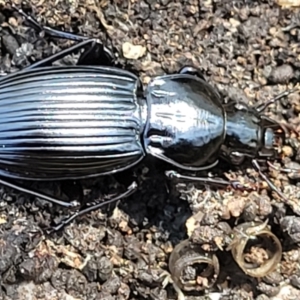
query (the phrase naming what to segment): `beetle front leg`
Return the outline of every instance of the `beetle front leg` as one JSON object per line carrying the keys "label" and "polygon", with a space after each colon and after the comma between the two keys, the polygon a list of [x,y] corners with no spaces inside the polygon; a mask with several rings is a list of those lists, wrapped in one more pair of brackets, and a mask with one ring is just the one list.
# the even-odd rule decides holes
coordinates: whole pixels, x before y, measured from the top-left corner
{"label": "beetle front leg", "polygon": [[256,189],[253,187],[248,187],[244,185],[238,181],[234,180],[229,181],[219,178],[200,177],[196,177],[183,175],[175,171],[171,170],[172,171],[166,171],[165,173],[168,178],[173,179],[185,180],[198,182],[202,183],[206,185],[212,185],[217,186],[215,185],[224,186],[230,186],[237,190],[255,191]]}
{"label": "beetle front leg", "polygon": [[80,43],[69,48],[61,51],[28,67],[24,69],[31,69],[44,66],[52,63],[62,58],[79,50],[86,48],[84,52],[81,55],[77,63],[79,65],[93,65],[112,66],[114,63],[115,57],[112,51],[103,45],[100,40],[87,37],[59,30],[54,29],[47,26],[40,25],[34,18],[26,14],[23,10],[18,8],[15,4],[10,5],[30,23],[33,28],[40,32],[43,32],[49,36],[55,38],[59,38],[71,40],[75,41],[79,41]]}

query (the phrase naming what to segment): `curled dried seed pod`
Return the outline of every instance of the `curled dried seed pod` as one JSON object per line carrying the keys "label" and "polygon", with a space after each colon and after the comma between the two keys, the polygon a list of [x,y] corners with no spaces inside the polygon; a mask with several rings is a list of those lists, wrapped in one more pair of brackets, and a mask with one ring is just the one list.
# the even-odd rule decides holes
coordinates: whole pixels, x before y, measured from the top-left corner
{"label": "curled dried seed pod", "polygon": [[205,252],[200,245],[193,244],[188,240],[184,240],[174,248],[169,260],[169,267],[173,280],[176,284],[180,288],[185,291],[200,291],[204,289],[209,288],[214,285],[219,274],[219,263],[217,258],[214,254]]}
{"label": "curled dried seed pod", "polygon": [[263,223],[250,222],[241,224],[234,228],[234,238],[228,249],[231,250],[233,257],[242,270],[248,275],[255,277],[263,277],[272,272],[276,267],[280,261],[282,256],[282,247],[280,242],[276,236],[272,233],[267,225],[268,220]]}

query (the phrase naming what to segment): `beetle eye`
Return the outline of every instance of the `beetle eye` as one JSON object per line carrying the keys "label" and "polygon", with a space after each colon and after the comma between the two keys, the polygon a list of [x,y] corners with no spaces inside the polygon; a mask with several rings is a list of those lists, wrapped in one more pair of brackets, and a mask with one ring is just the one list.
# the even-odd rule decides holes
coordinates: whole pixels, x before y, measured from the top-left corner
{"label": "beetle eye", "polygon": [[266,129],[264,136],[264,147],[268,149],[272,149],[274,140],[274,133],[272,129],[271,128],[267,128],[269,129]]}

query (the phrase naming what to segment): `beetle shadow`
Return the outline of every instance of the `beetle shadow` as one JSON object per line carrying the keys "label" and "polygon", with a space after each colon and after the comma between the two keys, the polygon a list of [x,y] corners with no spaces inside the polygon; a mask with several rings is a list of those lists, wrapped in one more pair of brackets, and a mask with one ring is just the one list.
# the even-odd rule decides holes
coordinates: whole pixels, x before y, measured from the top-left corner
{"label": "beetle shadow", "polygon": [[[139,188],[132,196],[120,202],[119,206],[129,217],[131,225],[135,227],[137,226],[141,229],[147,229],[155,227],[160,231],[161,235],[167,237],[168,240],[175,244],[187,237],[185,224],[187,220],[193,214],[187,201],[182,200],[179,193],[176,188],[176,184],[168,179],[164,174],[167,165],[148,156],[143,163],[135,169],[133,179],[137,180]],[[128,186],[132,181],[128,172],[118,174],[116,177],[118,181]]]}
{"label": "beetle shadow", "polygon": [[[185,222],[192,214],[187,201],[180,200],[180,195],[176,190],[174,183],[166,178],[163,171],[165,168],[164,164],[153,162],[150,157],[150,163],[146,161],[132,169],[108,176],[102,176],[83,180],[49,181],[38,181],[14,180],[13,182],[27,188],[25,189],[33,190],[66,202],[77,200],[80,204],[82,210],[92,204],[105,202],[105,199],[117,196],[123,193],[126,188],[131,185],[133,181],[138,182],[138,190],[132,195],[128,197],[104,206],[95,212],[101,211],[105,215],[106,221],[111,218],[114,210],[117,207],[129,216],[129,226],[138,227],[141,229],[148,229],[154,226],[159,229],[162,235],[166,235],[170,241],[176,243],[186,238],[186,233]],[[3,186],[0,191],[3,199],[7,204],[7,209],[11,211],[11,205],[26,213],[27,219],[31,219],[35,224],[43,230],[57,225],[68,216],[75,212],[70,208],[51,203],[47,201],[7,187]],[[88,213],[74,219],[70,224],[80,224],[85,223],[95,227],[100,223]],[[63,235],[64,230],[58,230],[57,235]],[[149,172],[144,172],[147,167]],[[5,198],[10,199],[6,202]]]}
{"label": "beetle shadow", "polygon": [[[134,168],[113,175],[75,181],[71,180],[56,182],[27,182],[26,186],[63,200],[68,201],[76,200],[80,202],[82,209],[93,203],[105,202],[104,198],[112,195],[117,196],[123,193],[126,188],[131,185],[134,180],[138,183],[138,190],[128,197],[121,199],[115,203],[103,206],[100,210],[110,218],[114,210],[117,207],[129,216],[129,226],[136,227],[140,229],[148,229],[154,227],[158,228],[162,235],[167,235],[169,239],[174,245],[188,237],[187,234],[186,221],[193,215],[189,202],[182,198],[177,186],[180,181],[166,178],[164,171],[169,169],[170,166],[166,163],[157,160],[151,157],[146,157],[144,161]],[[70,208],[64,208],[60,206],[51,204],[43,200],[31,200],[35,198],[31,196],[24,196],[20,204],[22,205],[27,201],[27,206],[31,204],[36,204],[47,217],[43,218],[37,219],[38,225],[44,228],[53,225],[55,226],[64,218],[72,213]],[[90,213],[78,217],[72,221],[78,224],[84,222],[91,222],[90,217]],[[220,167],[216,168],[215,173],[221,176],[222,170],[228,165],[224,162]],[[204,184],[193,183],[197,189],[205,189]]]}

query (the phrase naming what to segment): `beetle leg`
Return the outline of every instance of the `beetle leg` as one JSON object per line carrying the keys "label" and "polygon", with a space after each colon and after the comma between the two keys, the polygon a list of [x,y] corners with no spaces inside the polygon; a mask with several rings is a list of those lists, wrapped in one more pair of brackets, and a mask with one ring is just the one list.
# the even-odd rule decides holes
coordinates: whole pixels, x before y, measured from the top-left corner
{"label": "beetle leg", "polygon": [[71,216],[62,221],[57,225],[52,227],[48,231],[48,232],[57,231],[74,220],[74,219],[78,217],[99,209],[100,208],[104,206],[115,202],[123,198],[127,198],[131,195],[137,190],[138,186],[136,182],[133,182],[127,189],[125,192],[113,198],[103,202],[97,204],[81,210],[72,214]]}
{"label": "beetle leg", "polygon": [[27,188],[21,186],[7,181],[0,178],[0,184],[25,193],[29,194],[47,201],[64,207],[69,208],[75,208],[79,206],[80,204],[78,201],[66,202],[41,193]]}
{"label": "beetle leg", "polygon": [[43,32],[49,36],[56,38],[60,38],[72,40],[77,41],[81,41],[89,39],[88,37],[83,36],[59,30],[54,29],[50,27],[39,24],[39,22],[31,16],[24,12],[22,9],[17,7],[16,5],[12,3],[11,7],[27,20],[33,28],[41,33],[42,32]]}
{"label": "beetle leg", "polygon": [[262,113],[266,108],[272,104],[273,104],[284,97],[285,97],[294,92],[300,89],[298,88],[300,87],[296,87],[296,88],[288,90],[288,91],[283,92],[279,94],[275,97],[269,100],[264,103],[261,103],[255,106],[255,109],[260,113]]}
{"label": "beetle leg", "polygon": [[187,176],[181,174],[175,171],[171,170],[172,171],[166,171],[165,173],[168,178],[172,179],[176,178],[176,179],[192,181],[200,182],[206,185],[213,185],[230,186],[237,190],[255,191],[256,189],[253,187],[248,187],[242,184],[238,181],[233,180],[231,181],[224,180],[220,178],[199,177]]}
{"label": "beetle leg", "polygon": [[[153,146],[148,146],[148,153],[149,153],[153,156],[170,164],[180,169],[183,169],[189,171],[196,171],[196,172],[205,170],[210,169],[216,166],[219,162],[219,160],[217,160],[210,164],[204,166],[198,167],[185,166],[167,157],[162,153],[155,151],[155,148],[151,147]],[[164,139],[160,140],[163,141],[163,140]]]}
{"label": "beetle leg", "polygon": [[103,45],[100,40],[87,37],[59,30],[54,29],[50,27],[41,25],[32,17],[26,14],[23,10],[19,8],[14,4],[11,4],[12,8],[14,9],[21,15],[39,32],[43,32],[49,36],[55,38],[61,38],[80,42],[79,44],[64,50],[49,57],[41,61],[34,64],[26,69],[30,69],[40,67],[58,60],[67,55],[84,48],[85,46],[89,46],[81,55],[77,64],[82,65],[101,65],[112,66],[115,59],[113,52]]}
{"label": "beetle leg", "polygon": [[[50,64],[72,53],[81,49],[90,44],[91,46],[88,52],[91,50],[99,45],[95,39],[90,39],[88,40],[82,41],[82,42],[52,55],[25,68],[23,68],[27,70],[45,66]],[[108,60],[104,60],[101,65],[111,65],[110,61]],[[80,58],[80,63],[77,64],[86,64]],[[85,55],[85,51],[83,54]]]}
{"label": "beetle leg", "polygon": [[186,74],[196,76],[200,78],[205,81],[205,79],[201,71],[198,69],[192,66],[187,66],[189,65],[182,67],[179,71],[178,73],[181,74]]}

